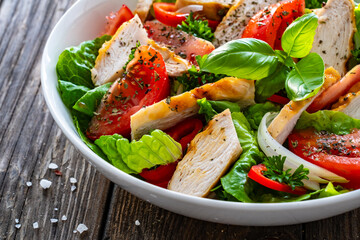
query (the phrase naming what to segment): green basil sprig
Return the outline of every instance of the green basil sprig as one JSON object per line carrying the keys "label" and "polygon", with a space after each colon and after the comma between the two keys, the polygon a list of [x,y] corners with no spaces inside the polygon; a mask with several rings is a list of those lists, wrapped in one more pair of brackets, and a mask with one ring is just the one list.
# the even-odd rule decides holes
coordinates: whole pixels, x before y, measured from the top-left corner
{"label": "green basil sprig", "polygon": [[268,76],[274,72],[278,62],[278,59],[273,49],[265,42],[260,40],[249,38],[234,40],[227,43],[214,50],[213,52],[209,54],[205,61],[202,62],[201,67],[202,71],[218,74],[224,74],[240,78],[249,79],[261,79]]}
{"label": "green basil sprig", "polygon": [[290,57],[297,58],[303,58],[308,55],[311,49],[318,24],[318,17],[313,13],[307,14],[297,19],[287,28],[282,37],[281,45],[284,50]]}
{"label": "green basil sprig", "polygon": [[[234,40],[225,44],[212,52],[201,64],[201,69],[207,72],[224,74],[240,78],[258,80],[256,84],[256,93],[257,99],[264,100],[281,89],[285,88],[289,99],[296,101],[303,100],[315,95],[320,89],[324,81],[324,63],[321,57],[316,53],[309,54],[313,43],[316,29],[318,25],[318,18],[315,14],[311,13],[303,16],[294,21],[286,30],[283,35],[281,40],[284,51],[275,51],[264,41],[249,38]],[[292,58],[304,58],[296,64]]]}

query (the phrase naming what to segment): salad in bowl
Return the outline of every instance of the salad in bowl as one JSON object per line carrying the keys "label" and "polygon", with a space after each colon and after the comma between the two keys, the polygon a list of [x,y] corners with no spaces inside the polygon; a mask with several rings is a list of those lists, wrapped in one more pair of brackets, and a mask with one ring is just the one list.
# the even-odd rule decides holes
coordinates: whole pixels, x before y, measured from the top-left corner
{"label": "salad in bowl", "polygon": [[[44,52],[42,78],[45,98],[55,119],[68,137],[93,164],[110,179],[131,192],[160,206],[185,215],[218,222],[249,225],[274,225],[314,220],[333,215],[355,208],[360,186],[360,113],[358,109],[360,89],[359,57],[360,40],[357,30],[358,8],[352,0],[330,0],[325,4],[301,0],[243,1],[202,1],[178,0],[174,3],[141,0],[137,3],[120,4],[105,0],[93,3],[83,0],[75,4],[57,25],[50,37]],[[79,36],[79,41],[50,53],[51,42],[65,32],[71,21],[70,15],[82,10],[83,20],[79,23],[83,29],[88,19],[94,21],[93,37]],[[253,214],[249,219],[239,219],[238,214]],[[333,209],[339,202],[347,203],[345,208]],[[56,73],[55,79],[50,85],[48,79]],[[284,210],[291,214],[284,217]]]}

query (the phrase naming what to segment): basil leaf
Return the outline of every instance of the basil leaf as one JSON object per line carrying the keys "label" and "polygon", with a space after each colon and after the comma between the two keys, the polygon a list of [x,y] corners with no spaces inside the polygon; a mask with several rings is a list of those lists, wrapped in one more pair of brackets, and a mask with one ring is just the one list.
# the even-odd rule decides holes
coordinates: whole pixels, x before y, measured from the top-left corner
{"label": "basil leaf", "polygon": [[233,40],[221,46],[208,55],[204,62],[202,62],[201,67],[202,71],[218,74],[227,74],[225,75],[246,79],[256,80],[264,78],[270,75],[275,71],[278,61],[278,59],[273,49],[265,42],[260,40],[249,38],[245,38],[243,39]]}
{"label": "basil leaf", "polygon": [[320,89],[324,82],[324,73],[325,69],[323,59],[316,53],[310,53],[310,54],[297,63],[293,70],[289,73],[287,77],[285,86],[287,94],[289,98],[294,101],[298,101],[303,100],[315,95]]}
{"label": "basil leaf", "polygon": [[303,58],[308,55],[311,49],[318,24],[318,17],[313,13],[307,14],[301,17],[296,19],[293,23],[291,23],[284,33],[281,40],[281,44],[283,49],[290,57],[299,58]]}
{"label": "basil leaf", "polygon": [[267,101],[265,100],[281,90],[284,89],[287,76],[290,71],[289,67],[283,64],[281,64],[281,65],[277,67],[276,71],[271,75],[265,78],[255,82],[255,98],[257,102],[262,102]]}

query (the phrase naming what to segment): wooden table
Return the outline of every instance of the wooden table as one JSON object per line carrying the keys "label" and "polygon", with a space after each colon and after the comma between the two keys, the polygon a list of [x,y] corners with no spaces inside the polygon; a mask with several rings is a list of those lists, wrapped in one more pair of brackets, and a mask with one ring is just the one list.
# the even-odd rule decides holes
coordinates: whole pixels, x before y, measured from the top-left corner
{"label": "wooden table", "polygon": [[[223,225],[192,219],[169,212],[141,200],[113,184],[91,166],[65,137],[52,118],[45,104],[40,85],[40,60],[46,40],[54,25],[75,0],[0,0],[0,153],[0,239],[210,239],[360,239],[360,209],[336,217],[311,223],[278,227],[251,227]],[[54,171],[47,168],[51,162],[57,164],[63,176],[57,176]],[[50,188],[45,190],[40,187],[39,183],[44,178],[53,182]],[[88,227],[88,231],[81,234],[73,232],[81,222]],[[70,183],[71,177],[76,178],[77,184]],[[38,222],[38,228],[34,230],[33,223]],[[72,191],[71,186],[76,186],[76,190]],[[62,216],[66,216],[67,220],[61,220]],[[33,186],[27,186],[31,182]]]}

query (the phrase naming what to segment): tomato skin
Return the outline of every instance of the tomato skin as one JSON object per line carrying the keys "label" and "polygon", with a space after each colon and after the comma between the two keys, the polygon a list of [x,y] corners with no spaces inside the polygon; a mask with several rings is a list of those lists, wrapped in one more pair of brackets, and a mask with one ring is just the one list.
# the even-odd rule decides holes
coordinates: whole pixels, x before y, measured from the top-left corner
{"label": "tomato skin", "polygon": [[[180,143],[184,152],[185,152],[186,148],[188,144],[203,127],[201,120],[197,119],[186,119],[175,126],[165,131],[168,134],[176,141]],[[147,182],[151,183],[160,187],[167,188],[168,183],[171,179],[176,168],[178,161],[165,165],[161,165],[154,169],[144,169],[140,174]]]}
{"label": "tomato skin", "polygon": [[267,167],[263,164],[259,164],[257,165],[253,165],[248,174],[248,177],[262,185],[271,189],[278,191],[285,192],[297,195],[302,195],[306,193],[307,191],[305,188],[301,187],[297,187],[293,190],[290,186],[270,179],[264,176],[263,171],[267,171]]}
{"label": "tomato skin", "polygon": [[103,98],[94,116],[91,121],[86,134],[89,139],[94,140],[98,139],[101,135],[112,135],[116,133],[126,137],[130,137],[130,116],[139,111],[142,107],[151,105],[167,97],[170,93],[170,83],[161,54],[149,46],[140,46],[135,53],[135,57],[128,65],[128,72],[126,76],[114,82],[107,93]]}
{"label": "tomato skin", "polygon": [[119,11],[115,13],[111,12],[106,18],[107,19],[107,23],[105,31],[103,34],[112,35],[114,35],[119,27],[125,22],[131,20],[134,16],[130,9],[124,4],[119,10]]}
{"label": "tomato skin", "polygon": [[[314,164],[324,168],[349,180],[349,182],[341,185],[346,188],[359,189],[360,187],[360,140],[359,136],[360,134],[360,130],[357,130],[350,134],[342,136],[338,135],[330,135],[327,140],[319,141],[319,137],[315,133],[311,134],[311,130],[302,130],[291,134],[289,137],[289,149],[294,153],[304,159]],[[334,146],[337,147],[341,143],[342,150],[332,149]],[[320,146],[325,145],[328,150],[320,148]],[[348,154],[342,155],[343,151],[349,151]],[[350,141],[350,139],[353,139],[356,138],[356,142]],[[322,144],[326,141],[326,144]]]}
{"label": "tomato skin", "polygon": [[242,38],[255,38],[267,42],[273,49],[277,49],[281,50],[281,37],[287,26],[294,20],[304,14],[305,8],[305,0],[288,0],[274,4],[262,10],[252,17],[248,24],[243,33]]}
{"label": "tomato skin", "polygon": [[157,3],[153,3],[154,12],[155,14],[155,18],[162,23],[169,26],[175,27],[180,24],[184,21],[185,21],[188,15],[189,14],[176,13],[176,10],[175,3],[165,3],[159,2]]}
{"label": "tomato skin", "polygon": [[269,101],[280,104],[284,105],[288,103],[289,103],[290,100],[288,98],[284,97],[275,94],[273,95],[267,99]]}
{"label": "tomato skin", "polygon": [[202,121],[198,119],[187,119],[173,127],[165,131],[168,134],[176,141],[177,141],[181,144],[183,151],[185,151],[187,147],[187,146],[191,141],[199,132],[203,127]]}
{"label": "tomato skin", "polygon": [[178,161],[165,165],[161,165],[157,167],[154,169],[144,169],[139,175],[144,178],[147,182],[157,185],[160,183],[165,183],[166,181],[166,185],[170,180],[176,168]]}
{"label": "tomato skin", "polygon": [[333,85],[322,92],[318,97],[314,99],[313,103],[307,108],[308,113],[313,113],[318,111],[322,109],[328,108],[334,103],[342,96],[346,94],[350,89],[351,87],[359,82],[360,82],[360,65],[357,65],[346,74],[341,80],[337,82]]}

